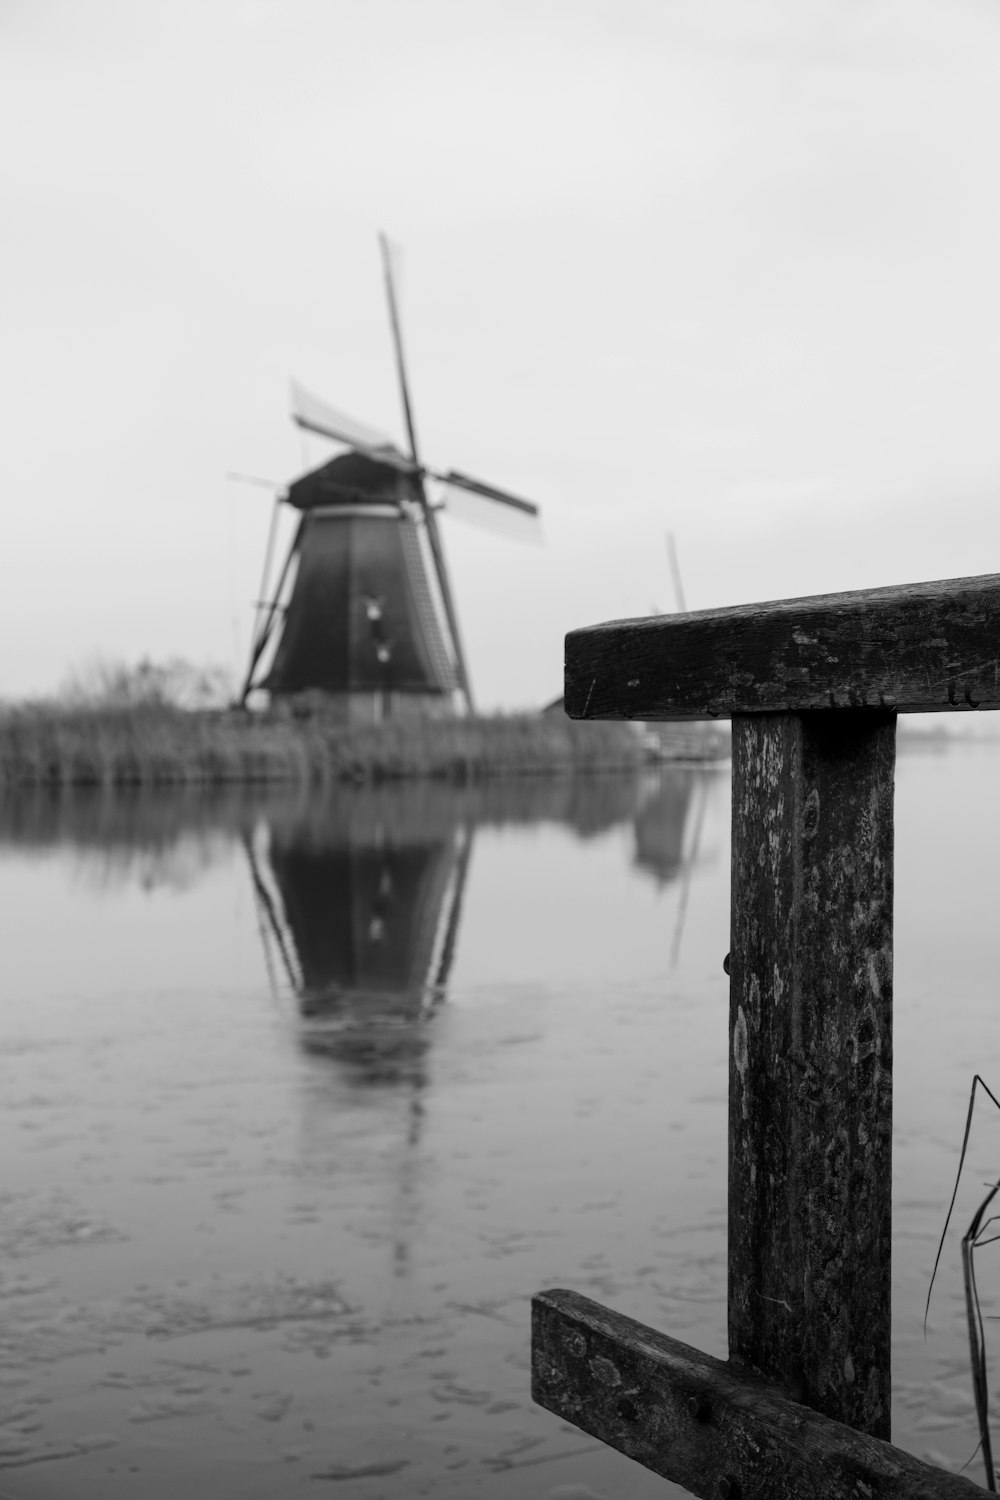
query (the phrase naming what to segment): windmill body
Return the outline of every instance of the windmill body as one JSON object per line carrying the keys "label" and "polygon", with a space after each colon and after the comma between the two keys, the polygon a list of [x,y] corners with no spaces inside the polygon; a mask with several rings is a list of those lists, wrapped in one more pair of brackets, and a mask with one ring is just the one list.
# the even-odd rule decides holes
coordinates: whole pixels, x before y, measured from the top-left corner
{"label": "windmill body", "polygon": [[387,436],[337,411],[293,385],[293,418],[300,427],[344,445],[348,450],[297,479],[280,499],[301,513],[298,528],[270,602],[261,602],[242,699],[259,687],[274,699],[322,695],[325,709],[350,722],[414,715],[439,716],[473,704],[452,589],[434,508],[427,499],[425,478],[439,481],[447,494],[458,491],[491,508],[498,506],[525,519],[538,516],[533,504],[454,470],[442,471],[423,465],[418,456],[389,252],[383,236],[383,259],[409,453],[402,452]]}
{"label": "windmill body", "polygon": [[302,513],[297,541],[298,565],[274,657],[260,685],[276,696],[319,691],[331,699],[347,721],[363,720],[374,715],[450,712],[459,683],[427,569],[419,508],[411,475],[357,452],[347,452],[301,477],[288,489],[287,502]]}

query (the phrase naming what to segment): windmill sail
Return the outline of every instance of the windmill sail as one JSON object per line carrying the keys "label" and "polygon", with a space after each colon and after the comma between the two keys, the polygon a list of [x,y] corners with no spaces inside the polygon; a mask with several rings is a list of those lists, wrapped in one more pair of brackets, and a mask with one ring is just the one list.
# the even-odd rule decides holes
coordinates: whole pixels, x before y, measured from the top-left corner
{"label": "windmill sail", "polygon": [[425,492],[409,389],[396,294],[398,252],[390,243],[386,235],[381,232],[379,239],[401,399],[412,461],[417,470],[417,499],[422,509],[439,589],[455,656],[459,684],[469,712],[473,710],[472,692],[454,599],[436,519]]}
{"label": "windmill sail", "polygon": [[353,418],[306,391],[303,387],[293,380],[291,387],[293,420],[303,429],[342,443],[407,472],[412,472],[415,466],[404,458],[388,435],[377,429]]}
{"label": "windmill sail", "polygon": [[533,543],[541,539],[542,531],[538,516],[521,509],[501,504],[468,488],[454,486],[437,481],[436,488],[443,510],[449,519],[456,519],[486,531],[508,537],[514,540]]}
{"label": "windmill sail", "polygon": [[448,487],[469,492],[500,504],[517,510],[530,517],[537,517],[539,513],[539,506],[496,487],[483,483],[455,470],[442,471],[428,470],[426,472]]}

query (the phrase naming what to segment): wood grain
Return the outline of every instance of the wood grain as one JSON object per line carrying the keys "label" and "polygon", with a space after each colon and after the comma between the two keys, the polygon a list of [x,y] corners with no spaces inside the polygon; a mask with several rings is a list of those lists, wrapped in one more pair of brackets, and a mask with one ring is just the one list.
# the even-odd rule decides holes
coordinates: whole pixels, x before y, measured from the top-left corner
{"label": "wood grain", "polygon": [[1000,708],[1000,574],[880,589],[769,602],[677,615],[612,622],[570,632],[565,643],[565,708],[570,718],[693,719],[747,713],[870,707],[915,712]]}
{"label": "wood grain", "polygon": [[532,1301],[532,1395],[536,1402],[698,1497],[729,1496],[731,1500],[970,1500],[984,1492],[969,1480],[926,1465],[888,1443],[855,1431],[790,1400],[780,1389],[570,1291],[554,1290],[538,1294]]}
{"label": "wood grain", "polygon": [[729,1147],[729,1355],[797,1394],[797,1399],[835,1419],[887,1440],[890,1435],[890,1377],[893,826],[895,716],[871,713],[740,716],[733,721]]}

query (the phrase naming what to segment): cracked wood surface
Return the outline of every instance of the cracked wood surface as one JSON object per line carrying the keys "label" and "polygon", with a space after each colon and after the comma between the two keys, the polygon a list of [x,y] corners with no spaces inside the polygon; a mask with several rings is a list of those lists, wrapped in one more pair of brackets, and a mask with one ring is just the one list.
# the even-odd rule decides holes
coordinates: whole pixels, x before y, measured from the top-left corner
{"label": "cracked wood surface", "polygon": [[980,1492],[972,1482],[919,1463],[890,1446],[890,1368],[893,793],[896,713],[1000,706],[1000,575],[769,603],[591,627],[566,638],[566,712],[575,718],[693,719],[723,715],[733,718],[729,1141],[729,1365],[721,1363],[569,1292],[546,1292],[533,1301],[533,1391],[535,1400],[697,1495],[800,1497],[955,1496]]}
{"label": "cracked wood surface", "polygon": [[858,707],[917,712],[1000,708],[1000,574],[730,607],[678,615],[611,622],[570,632],[565,645],[565,708],[570,718],[693,719],[751,713]]}
{"label": "cracked wood surface", "polygon": [[532,1395],[536,1402],[700,1498],[727,1495],[739,1500],[937,1500],[971,1500],[985,1492],[968,1479],[931,1467],[888,1443],[856,1431],[802,1406],[768,1383],[570,1291],[554,1290],[538,1294],[532,1301]]}
{"label": "cracked wood surface", "polygon": [[871,713],[739,716],[733,722],[729,1148],[729,1347],[731,1359],[749,1366],[833,1419],[888,1440],[890,1434],[890,1352],[892,965],[894,715]]}

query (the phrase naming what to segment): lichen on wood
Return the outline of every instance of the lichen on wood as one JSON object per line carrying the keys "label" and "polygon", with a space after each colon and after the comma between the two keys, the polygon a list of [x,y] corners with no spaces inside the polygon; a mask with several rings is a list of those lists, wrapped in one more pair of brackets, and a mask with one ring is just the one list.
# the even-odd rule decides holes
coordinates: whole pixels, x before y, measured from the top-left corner
{"label": "lichen on wood", "polygon": [[729,1320],[731,1358],[762,1373],[820,1412],[883,1438],[889,1437],[890,1345],[893,788],[895,719],[887,713],[740,716],[734,722],[730,1015]]}
{"label": "lichen on wood", "polygon": [[1000,708],[1000,576],[994,575],[735,606],[684,614],[608,622],[573,631],[565,639],[565,710],[573,718],[700,719],[750,713],[874,708],[903,713]]}
{"label": "lichen on wood", "polygon": [[743,1500],[905,1500],[971,1500],[984,1492],[968,1479],[929,1466],[905,1452],[796,1403],[775,1385],[708,1355],[570,1291],[550,1289],[532,1300],[532,1394],[535,1401],[697,1497],[728,1495]]}

